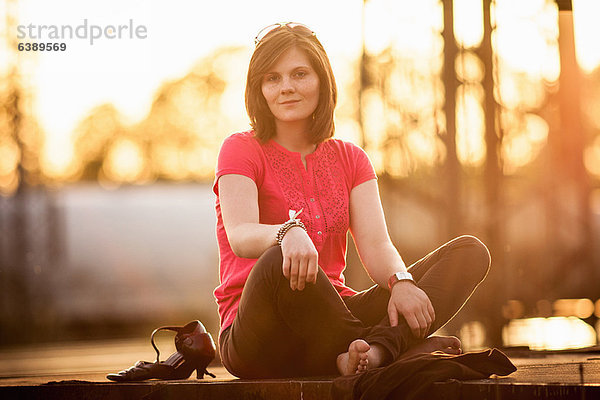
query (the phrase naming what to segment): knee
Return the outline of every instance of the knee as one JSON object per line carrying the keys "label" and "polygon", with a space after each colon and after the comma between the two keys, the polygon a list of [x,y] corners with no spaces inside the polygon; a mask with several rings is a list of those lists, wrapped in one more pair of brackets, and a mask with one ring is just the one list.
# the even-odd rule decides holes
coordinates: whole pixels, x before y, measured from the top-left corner
{"label": "knee", "polygon": [[257,260],[251,271],[251,274],[260,274],[263,278],[274,277],[282,274],[282,268],[283,258],[280,246],[273,246],[264,252]]}
{"label": "knee", "polygon": [[283,261],[283,257],[282,253],[281,248],[280,246],[272,246],[263,253],[259,259],[260,260],[266,259],[268,262],[273,263],[282,263]]}
{"label": "knee", "polygon": [[474,236],[470,235],[464,235],[455,239],[457,245],[467,251],[468,251],[468,267],[472,275],[480,277],[480,281],[483,281],[489,272],[491,265],[491,255],[486,245],[481,240]]}

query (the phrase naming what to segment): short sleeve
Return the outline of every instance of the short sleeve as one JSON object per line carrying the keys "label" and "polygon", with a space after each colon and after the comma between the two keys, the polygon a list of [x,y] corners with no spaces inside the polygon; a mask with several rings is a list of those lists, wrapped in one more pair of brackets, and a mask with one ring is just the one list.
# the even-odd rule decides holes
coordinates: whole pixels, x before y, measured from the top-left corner
{"label": "short sleeve", "polygon": [[352,188],[360,184],[372,179],[378,179],[373,166],[365,151],[361,148],[355,145],[352,145],[353,160],[354,166],[354,174],[352,184]]}
{"label": "short sleeve", "polygon": [[262,165],[260,156],[258,146],[254,138],[241,133],[236,133],[226,138],[222,145],[218,156],[213,187],[213,192],[218,195],[218,181],[221,176],[229,174],[237,174],[246,176],[253,180],[258,186],[262,180]]}

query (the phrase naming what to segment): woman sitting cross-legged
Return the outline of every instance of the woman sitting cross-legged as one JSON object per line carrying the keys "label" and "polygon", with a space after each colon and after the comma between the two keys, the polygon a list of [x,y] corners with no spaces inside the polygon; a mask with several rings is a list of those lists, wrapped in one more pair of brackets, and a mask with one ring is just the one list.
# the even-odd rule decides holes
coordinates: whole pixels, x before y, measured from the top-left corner
{"label": "woman sitting cross-legged", "polygon": [[[407,268],[389,237],[379,195],[375,172],[364,151],[353,144],[333,138],[337,89],[328,57],[315,34],[303,24],[288,23],[269,26],[259,34],[248,70],[246,92],[246,106],[253,130],[230,135],[221,146],[214,185],[220,264],[220,284],[215,290],[221,321],[219,343],[222,361],[231,374],[247,378],[275,378],[358,373],[416,353],[438,351],[459,355],[462,346],[456,337],[429,336],[449,321],[461,308],[488,273],[491,258],[484,244],[473,236],[461,236],[446,243]],[[364,266],[376,285],[359,293],[345,285],[344,275],[348,229],[352,234]]]}

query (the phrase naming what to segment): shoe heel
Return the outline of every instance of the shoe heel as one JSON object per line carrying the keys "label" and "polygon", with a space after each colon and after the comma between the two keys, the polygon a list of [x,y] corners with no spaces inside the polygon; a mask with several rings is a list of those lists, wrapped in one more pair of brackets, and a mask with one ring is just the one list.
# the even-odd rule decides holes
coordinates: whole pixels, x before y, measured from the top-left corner
{"label": "shoe heel", "polygon": [[197,379],[204,379],[204,376],[207,375],[213,378],[216,378],[216,375],[213,374],[208,371],[207,368],[208,364],[201,364],[200,366],[196,368],[196,375]]}

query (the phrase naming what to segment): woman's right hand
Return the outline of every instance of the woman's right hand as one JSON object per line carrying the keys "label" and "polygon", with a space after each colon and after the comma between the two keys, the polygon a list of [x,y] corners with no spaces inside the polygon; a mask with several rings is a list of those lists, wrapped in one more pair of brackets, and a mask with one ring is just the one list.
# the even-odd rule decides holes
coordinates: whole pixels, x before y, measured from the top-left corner
{"label": "woman's right hand", "polygon": [[285,235],[281,243],[281,248],[283,256],[283,274],[290,282],[290,288],[293,290],[303,290],[307,283],[315,283],[317,278],[318,266],[318,253],[312,241],[305,230],[300,227],[292,227]]}

